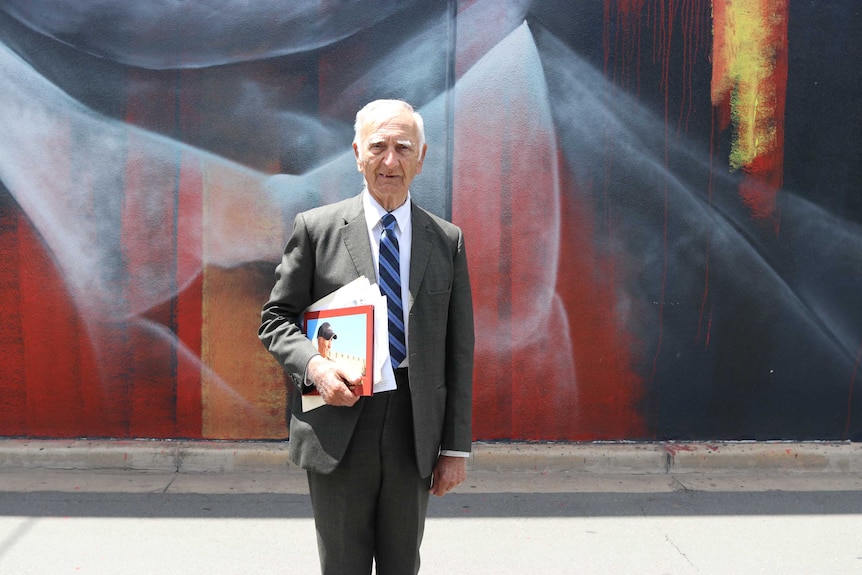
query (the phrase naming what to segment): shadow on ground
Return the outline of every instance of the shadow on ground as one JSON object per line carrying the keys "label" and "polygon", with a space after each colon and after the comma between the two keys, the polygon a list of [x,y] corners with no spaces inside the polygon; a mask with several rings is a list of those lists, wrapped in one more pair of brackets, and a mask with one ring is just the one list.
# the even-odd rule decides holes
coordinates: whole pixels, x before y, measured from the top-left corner
{"label": "shadow on ground", "polygon": [[[450,494],[443,498],[432,498],[429,510],[429,518],[616,517],[707,516],[862,514],[862,491],[822,491],[724,492],[678,491],[667,493],[502,493]],[[64,492],[45,491],[28,493],[0,492],[0,516],[59,517],[217,518],[311,518],[311,508],[307,494],[207,494]]]}

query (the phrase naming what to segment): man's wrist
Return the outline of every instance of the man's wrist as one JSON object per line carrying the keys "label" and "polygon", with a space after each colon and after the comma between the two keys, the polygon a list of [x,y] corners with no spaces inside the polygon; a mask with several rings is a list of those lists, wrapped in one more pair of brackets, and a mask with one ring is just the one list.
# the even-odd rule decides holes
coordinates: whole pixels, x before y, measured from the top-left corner
{"label": "man's wrist", "polygon": [[313,369],[312,365],[318,357],[322,359],[322,355],[316,354],[311,357],[306,365],[305,372],[303,378],[303,387],[309,388],[316,387],[311,373]]}
{"label": "man's wrist", "polygon": [[456,457],[465,458],[469,458],[471,454],[470,452],[457,451],[451,450],[441,450],[440,454],[444,456]]}

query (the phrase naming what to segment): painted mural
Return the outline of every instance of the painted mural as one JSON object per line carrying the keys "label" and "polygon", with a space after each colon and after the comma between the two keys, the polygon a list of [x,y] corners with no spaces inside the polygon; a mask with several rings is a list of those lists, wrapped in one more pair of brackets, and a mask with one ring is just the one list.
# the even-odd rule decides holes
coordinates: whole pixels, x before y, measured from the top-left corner
{"label": "painted mural", "polygon": [[271,439],[286,437],[284,375],[256,339],[259,316],[296,211],[355,195],[362,185],[350,148],[355,111],[369,100],[388,96],[410,100],[425,117],[430,154],[412,192],[420,203],[465,229],[477,319],[474,430],[476,440],[862,439],[862,147],[862,9],[855,0],[820,2],[785,0],[473,0],[365,2],[96,0],[4,0],[0,5],[0,436]]}

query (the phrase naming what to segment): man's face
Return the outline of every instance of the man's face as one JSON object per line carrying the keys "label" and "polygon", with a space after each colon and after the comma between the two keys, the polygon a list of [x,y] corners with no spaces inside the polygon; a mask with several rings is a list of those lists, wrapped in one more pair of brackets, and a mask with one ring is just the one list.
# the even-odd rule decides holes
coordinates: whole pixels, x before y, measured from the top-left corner
{"label": "man's face", "polygon": [[318,352],[325,358],[329,358],[332,344],[332,340],[330,339],[328,340],[322,337],[318,337]]}
{"label": "man's face", "polygon": [[419,134],[412,115],[409,111],[389,108],[380,110],[361,131],[361,141],[353,144],[359,171],[364,174],[367,187],[371,195],[381,206],[390,211],[404,203],[411,183],[415,175],[421,172],[426,146],[419,150]]}

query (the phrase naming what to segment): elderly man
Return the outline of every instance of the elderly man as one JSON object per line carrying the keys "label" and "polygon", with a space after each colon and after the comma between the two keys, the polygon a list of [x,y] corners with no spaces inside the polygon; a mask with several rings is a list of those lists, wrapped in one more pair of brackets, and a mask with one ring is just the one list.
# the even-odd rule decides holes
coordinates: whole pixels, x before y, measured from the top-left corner
{"label": "elderly man", "polygon": [[[418,207],[410,197],[410,183],[421,172],[426,150],[423,120],[407,102],[381,99],[365,106],[356,116],[353,147],[359,171],[364,175],[365,189],[356,197],[298,214],[279,266],[270,299],[264,306],[259,335],[265,346],[286,370],[298,390],[313,384],[327,405],[303,414],[298,393],[291,394],[290,455],[293,462],[307,470],[323,574],[369,574],[375,562],[378,574],[417,573],[429,493],[442,496],[466,479],[465,458],[471,450],[471,406],[474,339],[472,301],[462,230]],[[350,368],[324,358],[300,331],[299,316],[308,305],[360,276],[376,278],[388,301],[390,353],[398,389],[360,398],[349,389],[360,379]]]}

